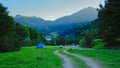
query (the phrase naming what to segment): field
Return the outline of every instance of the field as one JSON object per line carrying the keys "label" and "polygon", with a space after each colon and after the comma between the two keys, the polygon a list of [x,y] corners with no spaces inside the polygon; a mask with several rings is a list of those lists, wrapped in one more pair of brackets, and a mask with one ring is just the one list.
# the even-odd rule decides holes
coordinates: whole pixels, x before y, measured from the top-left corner
{"label": "field", "polygon": [[23,47],[20,51],[14,52],[4,53],[0,53],[0,68],[62,68],[62,60],[55,55],[54,54],[53,52],[57,49],[57,47],[53,47],[49,46],[49,47],[44,48],[46,49],[37,49],[34,47]]}
{"label": "field", "polygon": [[[23,47],[20,51],[5,53],[0,53],[0,68],[62,68],[62,61],[59,57],[54,54],[55,49],[56,50],[60,50],[61,53],[69,57],[73,60],[75,67],[76,68],[80,68],[78,67],[85,68],[86,68],[86,64],[81,60],[77,60],[79,59],[73,56],[69,55],[68,55],[62,52],[62,51],[66,49],[62,48],[64,49],[60,49],[57,47],[49,46],[44,49],[37,49],[34,47]],[[73,49],[68,52],[70,52],[83,55],[83,56],[97,60],[100,64],[104,66],[104,68],[119,68],[120,64],[120,50],[75,50]]]}
{"label": "field", "polygon": [[104,68],[119,68],[120,66],[120,50],[71,50],[70,52],[83,55],[84,56],[89,57],[96,60],[100,63],[102,64],[100,65],[104,65]]}

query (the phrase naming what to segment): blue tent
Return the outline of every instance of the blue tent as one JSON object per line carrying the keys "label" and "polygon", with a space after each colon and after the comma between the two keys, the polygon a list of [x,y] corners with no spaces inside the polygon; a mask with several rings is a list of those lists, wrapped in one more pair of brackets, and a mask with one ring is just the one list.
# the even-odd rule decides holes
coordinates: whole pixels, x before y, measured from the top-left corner
{"label": "blue tent", "polygon": [[44,44],[43,43],[39,43],[36,48],[44,48]]}

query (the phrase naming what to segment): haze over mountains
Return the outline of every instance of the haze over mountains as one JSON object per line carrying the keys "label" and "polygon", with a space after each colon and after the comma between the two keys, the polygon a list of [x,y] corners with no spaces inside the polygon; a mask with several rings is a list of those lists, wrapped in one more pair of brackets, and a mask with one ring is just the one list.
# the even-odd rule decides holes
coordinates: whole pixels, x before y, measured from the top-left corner
{"label": "haze over mountains", "polygon": [[75,28],[80,25],[84,25],[92,21],[97,18],[97,15],[98,13],[96,9],[91,7],[87,7],[89,8],[86,8],[75,13],[71,15],[65,16],[55,20],[56,21],[45,20],[41,18],[35,17],[30,17],[18,15],[15,16],[14,19],[16,22],[22,25],[24,25],[28,26],[33,29],[37,30],[45,34],[48,34],[52,32],[56,32],[59,33],[59,34],[69,30]]}

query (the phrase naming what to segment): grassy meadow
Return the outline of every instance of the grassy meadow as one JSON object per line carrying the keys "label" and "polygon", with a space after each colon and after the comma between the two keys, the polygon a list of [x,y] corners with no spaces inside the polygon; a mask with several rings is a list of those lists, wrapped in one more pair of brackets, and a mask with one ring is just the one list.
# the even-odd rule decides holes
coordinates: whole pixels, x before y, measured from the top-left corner
{"label": "grassy meadow", "polygon": [[104,68],[119,68],[120,66],[120,50],[73,50],[75,49],[71,50],[70,52],[82,55],[88,57],[92,58],[96,60],[104,66]]}
{"label": "grassy meadow", "polygon": [[[59,49],[58,47],[50,46],[45,47],[47,48],[41,49],[36,49],[36,47],[32,46],[34,47],[23,47],[20,51],[12,52],[4,53],[0,53],[0,68],[62,68],[62,60],[57,56],[53,53],[56,50],[60,50],[61,53],[71,58],[74,62],[75,67],[77,68],[81,67],[82,68],[86,68],[86,64],[81,60],[77,60],[79,59],[75,57],[64,53],[62,51],[66,49],[66,48]],[[84,56],[89,57],[96,60],[102,65],[105,67],[103,68],[119,68],[120,64],[120,50],[76,50],[72,49],[71,51],[70,49],[70,52],[83,55]]]}
{"label": "grassy meadow", "polygon": [[55,55],[54,54],[53,52],[58,48],[56,47],[49,46],[44,49],[36,49],[36,47],[23,47],[20,51],[5,53],[0,53],[0,68],[62,68],[62,60]]}

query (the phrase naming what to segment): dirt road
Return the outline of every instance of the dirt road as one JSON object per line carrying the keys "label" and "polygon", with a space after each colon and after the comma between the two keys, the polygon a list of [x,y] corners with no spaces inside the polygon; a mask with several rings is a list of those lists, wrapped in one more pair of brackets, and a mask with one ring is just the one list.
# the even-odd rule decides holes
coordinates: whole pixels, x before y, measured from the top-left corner
{"label": "dirt road", "polygon": [[72,59],[70,59],[66,56],[60,53],[59,54],[59,50],[56,50],[54,53],[59,56],[59,57],[63,59],[63,68],[74,68],[73,64],[71,60]]}
{"label": "dirt road", "polygon": [[79,59],[85,61],[86,65],[90,68],[102,68],[96,61],[86,57],[76,54],[70,53],[65,50],[64,52],[63,50],[64,53],[75,56]]}

